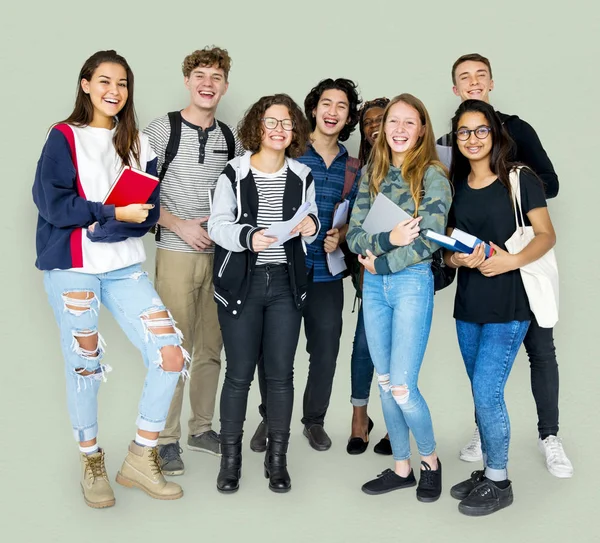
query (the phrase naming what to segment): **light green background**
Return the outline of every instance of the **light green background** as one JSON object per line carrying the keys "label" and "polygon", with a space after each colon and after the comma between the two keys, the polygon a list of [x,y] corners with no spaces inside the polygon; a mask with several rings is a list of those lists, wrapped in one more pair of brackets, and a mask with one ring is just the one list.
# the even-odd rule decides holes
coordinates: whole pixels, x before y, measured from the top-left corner
{"label": "light green background", "polygon": [[[598,91],[599,22],[596,2],[489,1],[461,2],[304,1],[206,2],[188,0],[160,2],[13,2],[3,9],[0,35],[2,116],[2,324],[0,530],[3,541],[210,541],[287,542],[306,541],[496,541],[529,542],[560,540],[597,542],[599,418],[598,295]],[[444,495],[435,505],[417,503],[412,490],[372,498],[359,492],[361,484],[392,464],[389,459],[368,452],[355,458],[344,453],[350,425],[349,361],[355,320],[350,282],[346,282],[345,328],[327,427],[335,443],[329,452],[316,453],[301,435],[300,408],[307,367],[304,341],[300,342],[296,367],[297,390],[289,464],[294,489],[287,496],[270,493],[261,470],[262,456],[249,451],[248,440],[258,421],[256,386],[250,394],[241,491],[224,497],[215,490],[218,459],[185,450],[184,498],[176,502],[160,502],[115,485],[117,506],[100,512],[85,507],[78,486],[78,459],[67,416],[58,333],[42,286],[42,274],[33,267],[36,212],[30,194],[35,168],[48,126],[71,112],[77,74],[84,60],[98,49],[115,48],[128,59],[136,75],[136,103],[141,127],[164,112],[187,105],[179,64],[187,53],[212,42],[227,48],[233,57],[230,90],[222,102],[218,117],[233,124],[260,95],[285,91],[301,102],[310,88],[323,77],[348,77],[358,81],[364,99],[410,91],[424,101],[441,135],[458,103],[451,90],[450,67],[457,56],[475,50],[491,58],[496,84],[491,100],[503,112],[520,115],[536,128],[561,178],[560,196],[549,205],[558,236],[557,252],[561,274],[561,320],[555,331],[561,374],[561,434],[576,471],[571,481],[550,477],[536,446],[536,418],[525,355],[521,352],[506,390],[513,431],[509,468],[515,491],[515,505],[485,520],[462,517],[448,491],[451,485],[465,478],[475,466],[460,462],[456,454],[472,432],[472,403],[451,317],[454,286],[437,295],[434,324],[420,382],[431,409],[444,468]],[[132,436],[144,371],[140,358],[105,310],[99,326],[108,343],[107,360],[114,368],[100,395],[100,442],[106,450],[108,472],[113,479]],[[373,386],[373,442],[383,436],[384,426],[376,390]],[[154,241],[147,236],[148,270],[153,271]],[[350,151],[357,152],[357,134],[349,142]]]}

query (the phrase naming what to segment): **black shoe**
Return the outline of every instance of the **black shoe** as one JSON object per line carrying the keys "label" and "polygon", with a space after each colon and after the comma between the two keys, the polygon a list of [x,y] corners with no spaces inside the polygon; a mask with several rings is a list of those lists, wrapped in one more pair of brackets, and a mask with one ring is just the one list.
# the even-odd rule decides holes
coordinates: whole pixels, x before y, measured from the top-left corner
{"label": "black shoe", "polygon": [[310,445],[312,448],[318,451],[325,451],[330,448],[332,443],[323,426],[318,424],[314,424],[310,426],[305,426],[303,433],[303,435],[307,437]]}
{"label": "black shoe", "polygon": [[[351,437],[348,442],[347,447],[347,453],[352,455],[356,455],[361,454],[365,452],[368,446],[368,440],[366,441],[359,437]],[[368,437],[374,425],[373,421],[369,417],[368,422],[368,426],[367,435]]]}
{"label": "black shoe", "polygon": [[232,493],[237,491],[239,487],[239,481],[241,477],[241,463],[242,459],[241,452],[242,446],[241,437],[236,441],[232,443],[225,443],[222,436],[221,449],[221,454],[220,469],[217,480],[217,489],[222,493]]}
{"label": "black shoe", "polygon": [[412,469],[407,477],[402,477],[398,475],[391,469],[387,469],[376,477],[377,478],[365,483],[361,488],[366,494],[373,495],[383,494],[392,491],[415,486],[417,483]]}
{"label": "black shoe", "polygon": [[478,484],[470,494],[459,503],[458,508],[460,512],[468,516],[482,516],[491,514],[512,504],[513,500],[512,484],[508,480],[508,486],[504,489],[499,488],[493,481],[486,479]]}
{"label": "black shoe", "polygon": [[374,448],[374,452],[378,454],[390,456],[393,454],[392,451],[391,443],[389,439],[384,437],[376,444]]}
{"label": "black shoe", "polygon": [[484,470],[477,470],[473,471],[470,478],[464,481],[453,486],[450,491],[451,496],[456,499],[461,500],[465,499],[473,490],[477,484],[481,483],[485,478],[484,474]]}
{"label": "black shoe", "polygon": [[416,492],[417,500],[423,502],[434,502],[438,500],[442,491],[442,467],[440,459],[438,457],[438,466],[437,470],[432,470],[428,463],[423,461],[421,463],[425,469],[420,471],[420,478]]}
{"label": "black shoe", "polygon": [[267,437],[267,422],[263,419],[259,424],[255,432],[250,441],[250,447],[252,451],[257,452],[265,452],[267,447],[266,443]]}
{"label": "black shoe", "polygon": [[161,469],[164,475],[176,476],[177,475],[183,475],[185,470],[184,464],[181,457],[182,450],[178,441],[176,442],[158,446],[158,451]]}
{"label": "black shoe", "polygon": [[269,489],[278,493],[284,493],[291,490],[291,480],[287,468],[287,460],[286,456],[289,440],[289,434],[285,435],[272,434],[268,436],[267,445],[267,451],[265,456],[264,469],[265,478],[269,478]]}

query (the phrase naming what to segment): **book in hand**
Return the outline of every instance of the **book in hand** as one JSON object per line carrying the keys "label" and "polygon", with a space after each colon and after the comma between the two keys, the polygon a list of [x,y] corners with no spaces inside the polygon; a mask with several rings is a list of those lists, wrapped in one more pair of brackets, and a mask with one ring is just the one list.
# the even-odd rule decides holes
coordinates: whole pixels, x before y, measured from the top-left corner
{"label": "book in hand", "polygon": [[482,241],[476,237],[455,228],[450,236],[443,235],[430,230],[425,230],[425,237],[450,250],[461,253],[471,254],[474,250],[476,246],[483,243],[486,258],[488,258],[494,254],[494,249],[488,244]]}
{"label": "book in hand", "polygon": [[378,234],[384,232],[389,232],[401,222],[405,220],[414,218],[396,204],[382,193],[379,193],[375,199],[362,225],[362,229],[369,234]]}
{"label": "book in hand", "polygon": [[140,170],[126,166],[125,165],[109,191],[107,196],[104,201],[104,205],[114,205],[117,207],[123,207],[132,204],[146,204],[159,183],[159,179],[156,177]]}

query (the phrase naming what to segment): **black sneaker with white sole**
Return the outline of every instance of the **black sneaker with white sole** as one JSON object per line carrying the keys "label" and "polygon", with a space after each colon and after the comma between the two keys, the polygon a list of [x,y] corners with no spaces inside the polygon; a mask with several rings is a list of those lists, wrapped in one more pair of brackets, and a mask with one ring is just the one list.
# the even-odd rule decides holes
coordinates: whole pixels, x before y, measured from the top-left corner
{"label": "black sneaker with white sole", "polygon": [[183,475],[185,470],[183,461],[181,457],[182,450],[178,441],[176,442],[157,446],[161,469],[164,475],[168,475],[172,476]]}

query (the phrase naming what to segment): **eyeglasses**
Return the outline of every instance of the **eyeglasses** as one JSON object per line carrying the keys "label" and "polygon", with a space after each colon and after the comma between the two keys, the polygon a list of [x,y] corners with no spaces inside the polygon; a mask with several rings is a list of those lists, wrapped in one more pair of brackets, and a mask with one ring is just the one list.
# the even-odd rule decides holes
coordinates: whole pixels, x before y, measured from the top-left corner
{"label": "eyeglasses", "polygon": [[274,129],[281,123],[283,130],[288,131],[292,131],[294,128],[294,123],[292,119],[285,119],[279,120],[275,118],[271,117],[267,117],[261,119],[265,127],[270,130]]}
{"label": "eyeglasses", "polygon": [[470,130],[466,128],[461,128],[455,133],[458,140],[465,141],[469,140],[472,132],[479,139],[486,139],[491,132],[492,131],[491,127],[483,125],[476,128],[477,129]]}

